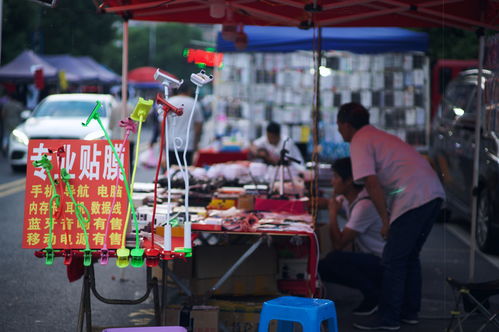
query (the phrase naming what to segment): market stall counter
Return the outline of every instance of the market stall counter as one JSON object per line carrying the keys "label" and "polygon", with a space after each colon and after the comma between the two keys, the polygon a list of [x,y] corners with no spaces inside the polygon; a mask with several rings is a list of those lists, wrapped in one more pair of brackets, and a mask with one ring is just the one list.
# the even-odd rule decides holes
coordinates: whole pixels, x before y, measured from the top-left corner
{"label": "market stall counter", "polygon": [[221,151],[210,149],[202,149],[198,151],[197,158],[194,162],[194,165],[198,167],[234,161],[248,160],[248,150],[233,150],[235,151],[227,150],[221,150]]}
{"label": "market stall counter", "polygon": [[[104,133],[106,140],[58,140],[30,139],[28,147],[28,158],[23,233],[23,248],[34,249],[37,257],[44,258],[46,266],[53,265],[60,256],[68,269],[68,275],[72,281],[84,276],[78,324],[81,331],[85,319],[87,331],[91,331],[91,294],[104,303],[115,304],[136,304],[144,301],[153,292],[156,323],[165,322],[160,317],[166,305],[167,261],[192,261],[193,253],[201,253],[209,250],[206,244],[214,244],[205,238],[207,233],[250,238],[245,244],[250,246],[237,253],[230,247],[233,259],[226,260],[219,279],[205,291],[201,301],[206,301],[265,243],[269,243],[276,238],[289,238],[289,248],[307,248],[299,258],[308,260],[301,272],[293,273],[288,262],[280,269],[279,291],[313,297],[316,290],[317,264],[317,249],[312,217],[308,213],[304,182],[298,171],[284,163],[286,152],[282,153],[282,162],[276,167],[247,162],[216,164],[206,168],[187,167],[185,150],[183,154],[184,165],[171,168],[167,159],[165,175],[159,177],[162,148],[156,170],[156,177],[152,183],[135,183],[136,162],[130,177],[128,168],[130,156],[128,136],[137,131],[136,147],[140,146],[141,128],[154,101],[140,98],[130,117],[119,122],[119,126],[124,132],[124,139],[112,141],[106,129],[105,110],[101,102],[97,100],[86,121],[81,123],[92,135]],[[128,300],[104,298],[96,291],[94,269],[95,262],[106,265],[114,261],[119,268],[147,266],[147,281],[145,294],[140,298]],[[165,146],[164,138],[167,116],[182,116],[184,110],[168,103],[159,93],[155,101],[167,115],[163,117],[161,146]],[[191,75],[191,82],[196,85],[196,97],[200,87],[214,79],[203,71]],[[165,98],[170,84],[178,87],[181,83],[158,69],[154,77],[165,85]],[[163,294],[160,302],[157,277],[152,276],[152,267],[163,266],[162,277]],[[215,256],[214,267],[224,261],[219,254]],[[252,270],[257,271],[266,267],[258,262]],[[179,286],[188,294],[194,294],[179,281]],[[180,158],[175,143],[174,149],[178,162]],[[136,161],[140,151],[135,148]],[[177,280],[172,272],[170,278]],[[210,270],[202,267],[198,271]]]}
{"label": "market stall counter", "polygon": [[[115,209],[115,214],[122,212],[123,217],[109,220],[109,236],[102,236],[105,232],[105,218],[97,216],[87,227],[84,223],[69,230],[70,223],[58,222],[54,223],[52,232],[46,233],[50,225],[40,230],[39,238],[45,238],[45,242],[34,243],[36,223],[35,212],[40,214],[40,208],[50,196],[50,190],[38,189],[36,181],[49,182],[35,176],[28,176],[31,188],[28,194],[26,234],[24,238],[27,244],[37,249],[36,256],[45,259],[48,264],[53,264],[55,258],[61,257],[69,267],[76,266],[84,278],[78,323],[81,329],[85,319],[91,327],[91,314],[90,299],[92,294],[100,301],[111,304],[138,304],[153,294],[156,322],[160,324],[166,322],[167,293],[167,278],[172,279],[184,293],[190,297],[191,303],[206,303],[211,297],[226,293],[239,294],[258,293],[257,285],[248,286],[246,290],[234,286],[234,278],[243,278],[238,273],[248,269],[259,276],[252,279],[274,282],[276,286],[262,291],[262,295],[279,294],[283,293],[310,297],[317,294],[317,245],[312,217],[308,212],[308,199],[299,191],[305,188],[299,180],[292,184],[287,179],[282,187],[277,180],[274,189],[285,188],[285,196],[269,194],[267,181],[262,180],[262,176],[271,177],[276,173],[267,166],[246,162],[213,165],[210,169],[190,167],[191,178],[189,191],[190,203],[187,209],[184,203],[185,191],[182,174],[175,169],[171,170],[171,189],[167,190],[167,182],[164,177],[153,183],[134,183],[132,199],[135,207],[134,222],[129,225],[124,248],[132,252],[137,249],[142,250],[141,260],[147,267],[147,281],[144,295],[133,300],[107,299],[97,292],[94,271],[96,262],[103,264],[116,262],[119,267],[120,240],[111,236],[114,228],[124,224],[125,211]],[[64,199],[69,200],[73,188],[75,202],[65,201],[68,205],[85,203],[93,215],[99,212],[106,214],[113,210],[113,196],[119,198],[114,204],[123,200],[122,209],[127,205],[123,187],[103,186],[102,178],[99,185],[89,185],[87,194],[81,184],[67,187]],[[182,282],[168,266],[168,261],[195,266],[190,285]],[[190,237],[192,242],[186,247],[184,229],[186,215],[189,215],[192,233]],[[270,246],[275,247],[273,256],[267,255],[265,260],[260,260],[259,250]],[[165,229],[169,229],[166,220],[171,222],[170,239],[170,249],[165,248]],[[207,263],[218,268],[218,274],[206,275]],[[154,266],[162,266],[160,284],[154,274]],[[70,205],[65,221],[70,216],[77,222],[75,211]],[[62,243],[73,238],[79,241],[66,246]],[[138,267],[132,264],[134,257],[125,256],[126,263]],[[37,169],[34,165],[27,170],[34,175]],[[103,249],[103,242],[98,239],[108,239],[107,248]],[[47,250],[46,243],[54,244],[54,250]],[[168,205],[167,195],[169,191],[171,201]],[[192,252],[184,251],[190,245]],[[260,279],[264,276],[272,276],[267,279]],[[87,196],[88,203],[82,199]],[[206,273],[200,276],[199,271]]]}

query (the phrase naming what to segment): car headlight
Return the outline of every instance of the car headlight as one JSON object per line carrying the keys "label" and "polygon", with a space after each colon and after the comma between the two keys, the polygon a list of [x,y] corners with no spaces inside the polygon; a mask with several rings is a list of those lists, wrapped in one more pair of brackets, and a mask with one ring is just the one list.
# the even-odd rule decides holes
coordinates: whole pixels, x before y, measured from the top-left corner
{"label": "car headlight", "polygon": [[16,129],[14,129],[11,134],[12,138],[13,138],[19,143],[24,145],[28,145],[29,141],[29,138],[25,133],[20,130]]}
{"label": "car headlight", "polygon": [[90,140],[101,139],[105,137],[105,135],[103,131],[102,130],[99,130],[92,132],[84,136],[84,140]]}

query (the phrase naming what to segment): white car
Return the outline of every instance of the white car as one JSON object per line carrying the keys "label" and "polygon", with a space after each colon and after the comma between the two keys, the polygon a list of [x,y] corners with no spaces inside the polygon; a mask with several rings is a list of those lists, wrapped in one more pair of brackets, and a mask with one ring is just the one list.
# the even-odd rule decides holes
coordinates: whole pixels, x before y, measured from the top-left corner
{"label": "white car", "polygon": [[104,138],[104,134],[97,121],[93,121],[86,127],[82,126],[96,105],[96,101],[100,101],[103,107],[100,110],[100,114],[103,125],[107,130],[109,127],[109,122],[111,111],[116,108],[117,103],[116,99],[110,94],[98,94],[77,93],[73,94],[59,94],[49,95],[38,104],[26,120],[12,131],[9,141],[8,156],[9,163],[14,171],[21,170],[26,166],[27,160],[27,148],[30,139],[82,139],[87,140],[100,139]]}

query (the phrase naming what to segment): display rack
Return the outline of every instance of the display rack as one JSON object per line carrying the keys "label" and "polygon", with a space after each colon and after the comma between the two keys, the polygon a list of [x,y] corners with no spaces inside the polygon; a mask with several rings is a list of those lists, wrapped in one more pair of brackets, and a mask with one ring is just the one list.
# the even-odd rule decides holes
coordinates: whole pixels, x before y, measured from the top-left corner
{"label": "display rack", "polygon": [[[354,101],[364,104],[370,111],[372,124],[396,135],[416,148],[424,148],[428,141],[429,119],[429,60],[423,53],[417,52],[365,55],[348,52],[330,51],[325,53],[321,66],[320,94],[321,98],[320,138],[321,144],[343,142],[336,126],[336,115],[340,105],[347,102]],[[283,125],[283,133],[291,137],[295,142],[305,144],[310,141],[311,116],[313,101],[313,76],[314,68],[312,52],[300,51],[289,53],[225,53],[224,58],[224,66],[217,70],[217,80],[214,86],[214,92],[217,97],[215,116],[217,120],[217,134],[234,135],[234,132],[248,142],[261,135],[268,121],[276,121]],[[247,123],[244,119],[252,119],[251,123]]]}

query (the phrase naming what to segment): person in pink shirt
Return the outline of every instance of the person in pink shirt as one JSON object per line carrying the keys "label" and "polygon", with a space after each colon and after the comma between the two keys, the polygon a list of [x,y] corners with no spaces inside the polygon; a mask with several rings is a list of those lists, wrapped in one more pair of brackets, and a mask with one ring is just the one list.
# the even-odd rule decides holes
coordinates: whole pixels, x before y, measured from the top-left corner
{"label": "person in pink shirt", "polygon": [[368,322],[353,324],[356,328],[364,330],[400,330],[400,323],[417,324],[420,309],[422,281],[419,255],[423,245],[440,211],[445,194],[439,178],[427,160],[411,146],[400,139],[369,124],[369,113],[362,105],[353,102],[341,105],[337,117],[338,129],[344,140],[350,144],[353,177],[354,181],[364,184],[367,191],[382,220],[381,234],[386,241],[382,256],[383,275],[382,292],[378,315]]}

